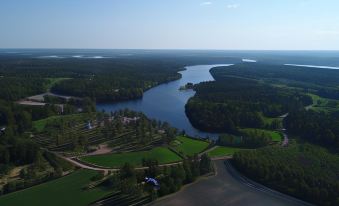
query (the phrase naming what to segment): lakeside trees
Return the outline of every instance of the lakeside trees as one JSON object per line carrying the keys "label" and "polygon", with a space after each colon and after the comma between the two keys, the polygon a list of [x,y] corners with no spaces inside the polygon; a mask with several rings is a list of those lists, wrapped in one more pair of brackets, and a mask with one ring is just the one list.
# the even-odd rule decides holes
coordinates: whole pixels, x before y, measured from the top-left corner
{"label": "lakeside trees", "polygon": [[[101,102],[128,100],[142,97],[144,91],[162,83],[168,82],[177,79],[181,76],[178,71],[183,69],[184,65],[203,64],[231,61],[229,62],[237,62],[234,58],[220,58],[205,56],[195,57],[179,56],[172,54],[161,54],[159,55],[144,55],[138,56],[95,59],[81,58],[61,58],[57,59],[41,58],[27,58],[20,56],[13,57],[4,55],[0,57],[0,97],[9,100],[17,100],[23,97],[45,92],[47,88],[56,93],[67,95],[83,97],[89,97],[94,100]],[[52,81],[57,78],[64,79],[61,81]]]}
{"label": "lakeside trees", "polygon": [[260,83],[256,81],[241,78],[224,76],[220,73],[216,74],[212,73],[216,77],[216,82],[205,82],[195,85],[196,95],[188,101],[185,107],[187,115],[194,126],[205,131],[236,133],[238,127],[263,128],[268,128],[273,125],[265,123],[264,117],[276,117],[284,114],[293,109],[303,107],[312,103],[311,97],[302,94],[298,92],[273,87],[269,85]]}

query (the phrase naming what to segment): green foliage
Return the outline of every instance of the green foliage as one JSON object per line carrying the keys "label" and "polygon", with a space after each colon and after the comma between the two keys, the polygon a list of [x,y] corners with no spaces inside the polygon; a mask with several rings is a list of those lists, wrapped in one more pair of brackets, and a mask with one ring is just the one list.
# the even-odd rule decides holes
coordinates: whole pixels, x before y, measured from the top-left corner
{"label": "green foliage", "polygon": [[227,132],[236,133],[238,127],[265,128],[269,128],[273,126],[264,121],[264,117],[275,117],[284,114],[293,109],[305,106],[312,103],[312,99],[308,95],[304,95],[296,92],[278,88],[252,80],[235,77],[227,76],[228,69],[223,69],[222,72],[213,72],[216,70],[212,68],[212,73],[216,80],[213,82],[204,82],[195,86],[196,93],[194,97],[189,100],[185,107],[187,115],[194,126],[207,131],[216,132]]}
{"label": "green foliage", "polygon": [[[0,165],[3,164],[15,164],[20,165],[25,164],[29,164],[34,162],[36,158],[39,151],[39,147],[34,143],[31,141],[26,139],[26,138],[20,136],[16,136],[2,135],[0,141],[1,145],[0,146]],[[6,145],[7,146],[2,146],[2,145]]]}
{"label": "green foliage", "polygon": [[228,134],[221,134],[218,139],[217,144],[223,146],[239,147],[248,148],[256,148],[268,145],[271,141],[271,137],[265,135],[252,133],[254,134],[253,135],[249,135],[239,136]]}
{"label": "green foliage", "polygon": [[0,205],[13,205],[42,206],[48,205],[52,206],[69,205],[80,206],[87,205],[98,199],[102,198],[110,193],[110,190],[105,189],[101,188],[96,188],[89,190],[83,190],[84,185],[88,183],[92,177],[96,175],[97,173],[93,171],[85,170],[80,170],[65,177],[32,187],[28,189],[20,191],[3,196],[0,197]]}
{"label": "green foliage", "polygon": [[252,128],[243,128],[238,130],[243,133],[246,136],[261,137],[263,137],[271,140],[272,141],[281,141],[282,137],[282,136],[281,132],[269,130],[258,129]]}
{"label": "green foliage", "polygon": [[209,143],[205,141],[197,139],[193,139],[188,137],[182,136],[178,136],[172,143],[174,149],[180,153],[186,156],[193,156],[201,152],[209,146]]}
{"label": "green foliage", "polygon": [[248,78],[263,81],[270,83],[287,85],[290,87],[298,87],[303,89],[307,91],[314,92],[320,96],[328,98],[339,99],[339,91],[337,87],[339,80],[339,70],[323,69],[319,73],[319,68],[300,67],[281,65],[265,64],[255,63],[257,64],[245,63],[241,64],[237,64],[226,68],[226,69],[222,67],[211,70],[215,77],[222,77],[222,75],[238,76],[244,78]]}
{"label": "green foliage", "polygon": [[183,161],[183,165],[179,165],[165,168],[163,172],[165,174],[159,179],[161,187],[158,192],[160,197],[177,191],[181,188],[182,185],[193,182],[201,175],[203,175],[212,171],[211,161],[207,155],[203,155],[200,162],[198,156],[191,157]]}
{"label": "green foliage", "polygon": [[243,150],[242,148],[228,147],[221,146],[217,146],[216,148],[208,152],[208,156],[211,157],[218,157],[227,156],[231,156],[238,151]]}
{"label": "green foliage", "polygon": [[48,80],[43,79],[39,78],[32,78],[12,77],[8,77],[4,78],[0,78],[0,99],[8,100],[9,101],[18,100],[25,97],[45,92],[45,90],[44,85],[48,83]]}
{"label": "green foliage", "polygon": [[286,129],[293,134],[297,135],[306,140],[321,145],[339,150],[339,117],[338,113],[331,114],[315,112],[311,110],[308,111],[304,110],[301,110],[292,112],[286,117],[285,122]]}
{"label": "green foliage", "polygon": [[329,153],[325,149],[307,144],[291,144],[287,147],[274,146],[255,150],[241,151],[234,154],[234,165],[244,174],[262,183],[280,191],[314,203],[318,205],[338,205],[339,183],[339,159],[337,155]]}
{"label": "green foliage", "polygon": [[43,132],[46,126],[55,122],[75,122],[84,121],[91,117],[91,114],[83,113],[79,113],[81,114],[62,115],[59,115],[51,116],[47,118],[38,120],[33,122],[33,128],[34,128],[36,132]]}

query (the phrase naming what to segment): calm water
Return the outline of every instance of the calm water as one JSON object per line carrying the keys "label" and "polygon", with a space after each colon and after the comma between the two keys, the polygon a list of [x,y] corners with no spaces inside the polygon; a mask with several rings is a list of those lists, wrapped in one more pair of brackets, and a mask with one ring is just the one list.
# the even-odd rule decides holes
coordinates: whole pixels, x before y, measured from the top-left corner
{"label": "calm water", "polygon": [[198,66],[193,66],[185,67],[188,69],[179,73],[183,74],[181,79],[165,84],[160,85],[145,92],[143,98],[139,100],[133,100],[124,102],[107,104],[98,104],[97,107],[98,111],[105,110],[106,112],[115,111],[126,108],[137,111],[141,111],[149,117],[168,122],[176,128],[185,130],[188,135],[199,137],[209,137],[216,139],[218,135],[216,134],[201,132],[193,127],[186,116],[184,107],[189,98],[193,96],[195,92],[191,90],[183,91],[179,91],[179,87],[189,82],[196,83],[207,81],[212,81],[214,80],[209,71],[213,67],[222,65],[200,65]]}

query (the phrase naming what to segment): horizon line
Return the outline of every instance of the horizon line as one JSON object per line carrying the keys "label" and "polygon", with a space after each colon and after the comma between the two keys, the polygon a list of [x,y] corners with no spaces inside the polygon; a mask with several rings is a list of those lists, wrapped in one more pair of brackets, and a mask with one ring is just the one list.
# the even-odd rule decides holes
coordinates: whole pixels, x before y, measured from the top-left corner
{"label": "horizon line", "polygon": [[304,52],[311,51],[334,51],[332,52],[338,51],[339,53],[339,49],[200,49],[180,48],[59,48],[43,47],[31,48],[27,47],[27,48],[23,47],[23,48],[18,47],[8,48],[4,48],[0,47],[0,50],[16,50],[14,49],[21,50],[27,49],[32,50],[145,50],[166,51],[306,51]]}

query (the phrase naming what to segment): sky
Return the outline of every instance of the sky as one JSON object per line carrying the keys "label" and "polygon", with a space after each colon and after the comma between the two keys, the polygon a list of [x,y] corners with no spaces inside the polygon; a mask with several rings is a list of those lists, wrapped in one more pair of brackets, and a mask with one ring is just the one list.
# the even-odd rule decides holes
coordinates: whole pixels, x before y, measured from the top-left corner
{"label": "sky", "polygon": [[0,48],[85,48],[118,49],[200,49],[233,50],[339,50],[339,0],[199,0],[53,0],[0,0]]}

